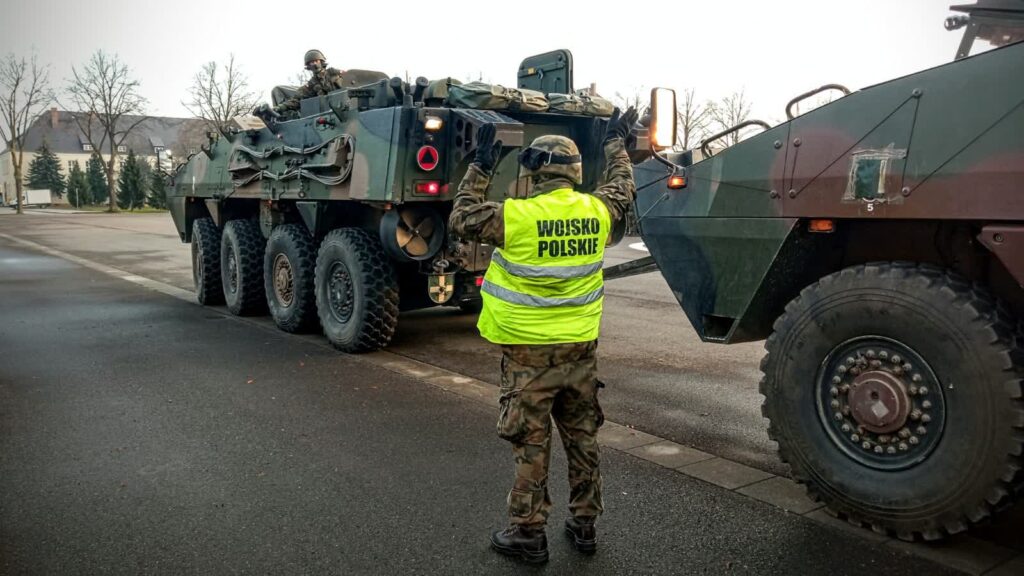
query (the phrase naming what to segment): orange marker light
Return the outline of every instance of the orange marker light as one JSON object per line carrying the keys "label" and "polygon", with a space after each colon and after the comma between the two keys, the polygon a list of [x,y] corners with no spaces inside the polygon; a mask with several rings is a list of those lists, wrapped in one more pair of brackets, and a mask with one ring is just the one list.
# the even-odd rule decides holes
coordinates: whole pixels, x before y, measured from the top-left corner
{"label": "orange marker light", "polygon": [[686,180],[685,176],[679,175],[674,175],[669,178],[667,185],[669,189],[680,189],[686,187]]}
{"label": "orange marker light", "polygon": [[811,232],[822,233],[829,233],[833,232],[835,228],[835,224],[833,220],[821,219],[814,219],[809,222],[808,230]]}

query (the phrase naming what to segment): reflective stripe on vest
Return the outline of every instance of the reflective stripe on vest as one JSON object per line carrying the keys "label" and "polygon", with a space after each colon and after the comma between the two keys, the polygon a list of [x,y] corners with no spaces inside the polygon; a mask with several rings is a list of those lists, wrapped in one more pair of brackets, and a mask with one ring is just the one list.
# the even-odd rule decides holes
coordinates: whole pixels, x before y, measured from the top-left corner
{"label": "reflective stripe on vest", "polygon": [[584,342],[597,339],[603,305],[603,256],[611,225],[611,217],[604,203],[595,197],[568,189],[561,189],[530,198],[505,200],[503,209],[505,232],[502,248],[495,248],[481,288],[483,307],[478,323],[481,335],[491,342],[502,344],[546,344]]}
{"label": "reflective stripe on vest", "polygon": [[532,266],[517,264],[508,261],[498,250],[492,254],[492,263],[496,264],[515,276],[526,278],[552,278],[567,279],[584,277],[595,273],[601,270],[603,266],[603,260],[592,264],[572,266]]}
{"label": "reflective stripe on vest", "polygon": [[598,301],[604,294],[603,286],[584,295],[566,298],[558,297],[543,297],[520,293],[485,281],[481,287],[481,291],[495,297],[510,303],[536,307],[583,306]]}

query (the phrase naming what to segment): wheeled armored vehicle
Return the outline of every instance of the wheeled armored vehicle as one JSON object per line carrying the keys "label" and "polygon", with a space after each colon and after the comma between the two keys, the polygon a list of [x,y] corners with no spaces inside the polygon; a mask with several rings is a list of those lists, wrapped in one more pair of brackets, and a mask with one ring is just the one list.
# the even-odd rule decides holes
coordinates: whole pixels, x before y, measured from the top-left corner
{"label": "wheeled armored vehicle", "polygon": [[[706,342],[733,343],[766,339],[761,390],[770,433],[795,478],[840,517],[904,539],[938,539],[983,521],[1013,501],[1024,486],[1024,331],[1024,42],[1024,0],[983,0],[957,7],[945,27],[965,31],[954,62],[853,92],[833,84],[822,89],[844,92],[838,99],[801,115],[792,114],[796,104],[821,90],[801,95],[788,107],[789,120],[775,126],[749,121],[732,131],[756,124],[765,131],[716,152],[718,133],[693,150],[672,152],[637,165],[637,214],[645,244],[699,336]],[[674,122],[673,96],[662,91],[653,102],[655,125]],[[971,55],[979,40],[986,40],[998,47]],[[627,267],[642,272],[645,262]]]}
{"label": "wheeled armored vehicle", "polygon": [[[593,94],[573,92],[572,55],[564,49],[525,59],[518,72],[517,89],[419,78],[413,84],[378,72],[356,70],[343,73],[344,89],[301,101],[299,117],[263,122],[250,117],[217,135],[174,174],[168,205],[182,241],[191,243],[196,294],[202,304],[225,303],[234,314],[254,314],[268,309],[278,326],[286,331],[322,330],[335,347],[353,353],[387,346],[395,330],[400,310],[443,304],[478,310],[480,285],[493,248],[452,238],[445,229],[456,189],[476,150],[476,129],[483,123],[495,123],[503,148],[489,192],[492,201],[527,195],[530,179],[521,177],[515,151],[541,134],[562,134],[578,142],[585,169],[583,190],[598,186],[604,163],[601,145],[612,106]],[[642,129],[637,135],[638,151],[646,148]]]}

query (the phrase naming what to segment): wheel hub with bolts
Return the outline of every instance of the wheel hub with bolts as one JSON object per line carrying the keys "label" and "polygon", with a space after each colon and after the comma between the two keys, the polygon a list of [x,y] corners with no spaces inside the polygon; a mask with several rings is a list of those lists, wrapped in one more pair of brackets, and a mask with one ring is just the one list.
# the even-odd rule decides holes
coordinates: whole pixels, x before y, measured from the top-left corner
{"label": "wheel hub with bolts", "polygon": [[943,391],[930,367],[920,355],[902,343],[882,337],[865,337],[850,340],[838,346],[827,358],[820,373],[818,390],[819,416],[830,437],[837,447],[857,462],[876,469],[897,470],[911,467],[925,460],[939,442],[945,426],[945,400]]}
{"label": "wheel hub with bolts", "polygon": [[283,254],[276,254],[273,264],[273,285],[276,297],[282,306],[287,307],[293,303],[294,297],[294,283],[292,267],[287,257]]}
{"label": "wheel hub with bolts", "polygon": [[328,294],[331,313],[338,322],[345,323],[352,318],[354,303],[353,283],[348,268],[342,262],[335,262],[331,268],[329,277]]}
{"label": "wheel hub with bolts", "polygon": [[890,434],[900,429],[905,423],[910,413],[911,400],[905,384],[896,376],[884,370],[874,370],[858,374],[853,380],[847,399],[853,418],[866,429],[877,434]]}

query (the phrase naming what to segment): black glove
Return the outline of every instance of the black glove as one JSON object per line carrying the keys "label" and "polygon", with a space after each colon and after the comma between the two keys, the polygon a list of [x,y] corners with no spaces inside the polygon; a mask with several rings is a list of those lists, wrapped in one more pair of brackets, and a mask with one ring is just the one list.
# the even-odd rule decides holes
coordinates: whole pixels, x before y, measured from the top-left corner
{"label": "black glove", "polygon": [[625,140],[630,134],[632,128],[636,122],[638,117],[638,113],[634,107],[629,107],[624,114],[616,107],[608,123],[605,141],[615,138],[621,138]]}
{"label": "black glove", "polygon": [[271,118],[279,118],[280,114],[277,112],[267,104],[263,103],[254,109],[252,113],[253,115],[258,117],[267,121]]}
{"label": "black glove", "polygon": [[492,172],[498,158],[498,155],[501,149],[501,141],[495,142],[496,129],[492,123],[485,123],[477,130],[476,137],[477,143],[474,161],[482,170],[488,174]]}

